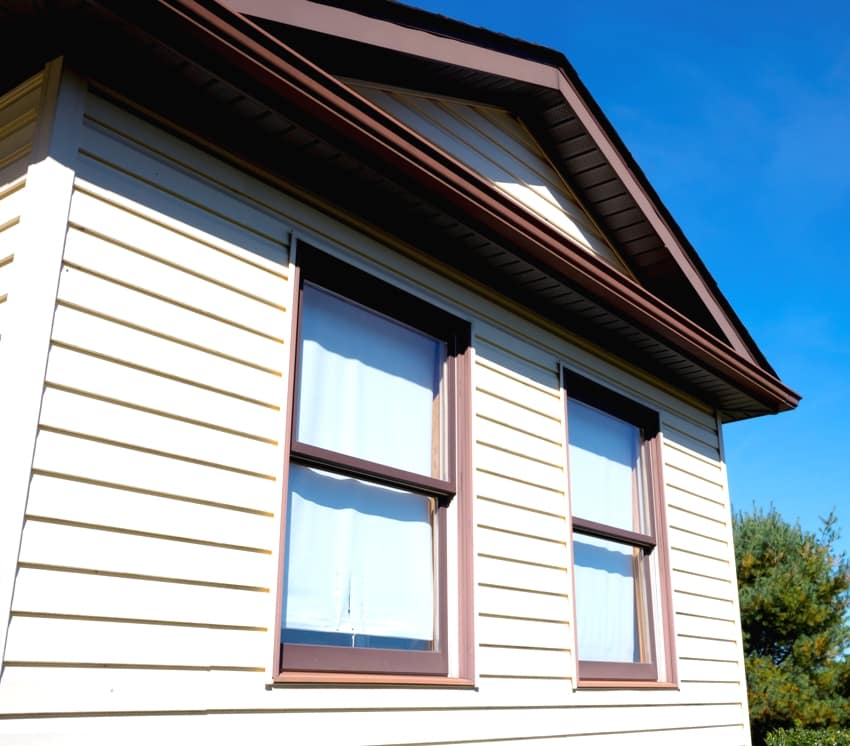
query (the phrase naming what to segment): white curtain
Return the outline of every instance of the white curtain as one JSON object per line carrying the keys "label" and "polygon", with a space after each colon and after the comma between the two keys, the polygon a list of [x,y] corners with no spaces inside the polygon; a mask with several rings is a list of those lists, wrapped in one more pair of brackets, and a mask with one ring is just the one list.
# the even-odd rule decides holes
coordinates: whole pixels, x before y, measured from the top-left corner
{"label": "white curtain", "polygon": [[636,426],[572,399],[568,404],[569,456],[569,478],[572,515],[623,529],[641,531],[640,526],[635,526],[633,500],[638,464],[640,433]]}
{"label": "white curtain", "polygon": [[435,436],[439,439],[439,418],[434,415],[442,366],[446,353],[444,343],[320,288],[305,283],[301,324],[300,375],[296,431],[299,441],[420,474],[438,476],[434,470]]}
{"label": "white curtain", "polygon": [[434,567],[433,502],[431,498],[316,469],[293,465],[290,470],[289,510],[288,514],[284,616],[284,628],[291,629],[391,637],[430,641],[434,639],[435,598]]}
{"label": "white curtain", "polygon": [[581,660],[615,662],[639,662],[640,656],[636,610],[634,549],[629,546],[585,535],[574,535],[575,593],[577,619],[578,653]]}

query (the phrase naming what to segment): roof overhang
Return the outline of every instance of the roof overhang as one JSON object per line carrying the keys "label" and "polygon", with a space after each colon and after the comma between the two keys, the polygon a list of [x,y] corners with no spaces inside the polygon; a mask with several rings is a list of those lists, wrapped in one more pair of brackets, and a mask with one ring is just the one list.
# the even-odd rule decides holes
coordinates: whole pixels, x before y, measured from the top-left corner
{"label": "roof overhang", "polygon": [[[228,4],[267,18],[263,24],[212,1],[176,0],[142,3],[104,2],[59,2],[46,11],[34,2],[2,20],[5,32],[31,39],[31,63],[60,52],[94,80],[281,179],[416,246],[721,411],[726,421],[793,409],[800,397],[779,381],[721,295],[616,136],[561,56],[392,3],[363,3],[372,14],[301,0],[276,3],[229,0]],[[601,218],[636,274],[634,280],[574,244],[466,166],[367,101],[338,78],[341,44],[346,54],[345,74],[389,81],[401,74],[408,87],[427,84],[434,90],[506,105],[524,118],[570,181],[579,184],[583,201],[597,212],[613,200],[632,215],[622,237]],[[578,176],[572,173],[575,158],[584,158]],[[423,28],[422,15],[441,28]],[[413,20],[393,18],[396,13],[413,13]],[[637,236],[631,250],[623,236]],[[561,139],[565,125],[573,134]]]}

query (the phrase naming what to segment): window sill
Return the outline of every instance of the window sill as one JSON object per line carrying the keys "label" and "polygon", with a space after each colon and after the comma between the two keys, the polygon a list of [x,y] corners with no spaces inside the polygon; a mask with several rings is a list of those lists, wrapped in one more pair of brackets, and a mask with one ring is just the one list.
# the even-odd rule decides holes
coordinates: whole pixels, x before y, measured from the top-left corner
{"label": "window sill", "polygon": [[475,689],[475,684],[474,680],[437,676],[412,675],[338,673],[299,672],[283,672],[274,678],[273,685],[277,686],[292,685],[336,686],[384,686],[454,688]]}
{"label": "window sill", "polygon": [[644,681],[637,681],[621,680],[617,681],[609,680],[581,680],[577,685],[576,690],[591,689],[608,689],[612,690],[635,689],[679,690],[678,684],[674,682]]}

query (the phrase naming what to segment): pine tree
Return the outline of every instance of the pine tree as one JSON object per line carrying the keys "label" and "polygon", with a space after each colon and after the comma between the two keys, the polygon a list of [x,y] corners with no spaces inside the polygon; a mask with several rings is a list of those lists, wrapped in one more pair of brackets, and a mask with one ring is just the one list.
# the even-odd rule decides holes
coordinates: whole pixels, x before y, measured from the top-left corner
{"label": "pine tree", "polygon": [[850,596],[850,565],[845,555],[834,548],[838,533],[834,514],[824,519],[819,533],[804,531],[798,523],[790,524],[772,507],[768,512],[756,509],[750,514],[737,513],[733,518],[740,602],[752,730],[754,744],[762,744],[767,733],[778,727],[818,727],[846,724],[850,718],[849,677],[850,628],[846,617]]}

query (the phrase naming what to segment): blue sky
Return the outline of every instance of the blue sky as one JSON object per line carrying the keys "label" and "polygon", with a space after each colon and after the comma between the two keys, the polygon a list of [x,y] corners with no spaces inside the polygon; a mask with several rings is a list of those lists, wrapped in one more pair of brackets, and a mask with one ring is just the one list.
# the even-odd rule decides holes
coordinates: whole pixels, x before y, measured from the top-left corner
{"label": "blue sky", "polygon": [[472,0],[408,0],[411,4],[562,51],[568,57],[716,279],[720,287],[784,381],[805,397],[796,412],[727,425],[725,439],[731,495],[735,509],[775,505],[786,518],[812,528],[834,507],[843,535],[839,547],[850,552],[850,278],[850,16],[850,4],[823,0],[769,2],[604,2]]}

